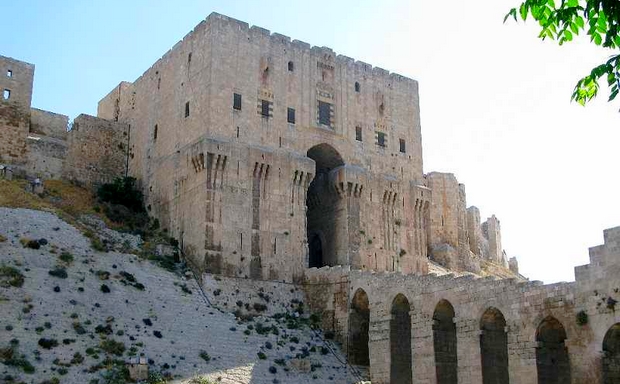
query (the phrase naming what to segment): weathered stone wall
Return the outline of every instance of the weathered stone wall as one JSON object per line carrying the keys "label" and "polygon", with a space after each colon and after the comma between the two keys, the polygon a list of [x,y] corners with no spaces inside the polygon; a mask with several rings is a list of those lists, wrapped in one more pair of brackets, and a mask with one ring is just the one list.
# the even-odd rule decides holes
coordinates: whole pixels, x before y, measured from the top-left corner
{"label": "weathered stone wall", "polygon": [[[366,269],[426,272],[427,227],[430,192],[424,187],[417,82],[335,53],[331,49],[315,47],[218,14],[212,14],[133,83],[121,83],[99,103],[98,116],[131,124],[130,173],[142,182],[151,212],[180,240],[199,268],[240,276],[293,279],[310,264],[309,253],[317,255],[316,249],[309,250],[308,235],[316,234],[325,252],[321,264],[343,264]],[[325,212],[332,212],[333,231],[315,231],[306,227],[306,194],[318,172],[317,166],[325,171],[323,192],[310,198]],[[320,123],[320,103],[326,103],[329,124]],[[233,106],[234,94],[242,96],[238,107]],[[325,202],[331,200],[334,210],[323,209]],[[289,108],[294,109],[294,122],[289,120]],[[317,156],[309,156],[314,147]]]}
{"label": "weathered stone wall", "polygon": [[482,232],[484,236],[488,243],[488,259],[491,261],[501,265],[507,264],[507,260],[503,256],[503,250],[501,242],[501,232],[500,221],[493,215],[485,221],[482,225]]}
{"label": "weathered stone wall", "polygon": [[129,130],[129,126],[123,123],[119,123],[87,115],[82,114],[74,120],[72,129],[68,135],[68,151],[65,166],[63,172],[63,178],[86,186],[95,186],[102,183],[110,182],[116,178],[124,176],[127,156],[127,145]]}
{"label": "weathered stone wall", "polygon": [[67,155],[67,134],[68,118],[67,116],[33,108],[30,109],[30,124],[26,142],[27,152],[27,160],[24,166],[27,175],[51,179],[57,179],[62,176],[65,159]]}
{"label": "weathered stone wall", "polygon": [[426,175],[426,184],[433,192],[431,208],[429,233],[430,243],[430,257],[440,264],[454,271],[466,271],[480,273],[482,259],[490,261],[505,269],[509,269],[508,260],[501,246],[501,234],[499,222],[494,215],[484,223],[480,224],[480,213],[478,208],[474,206],[467,208],[465,186],[459,183],[454,175],[450,173],[432,172]]}
{"label": "weathered stone wall", "polygon": [[[493,369],[483,368],[481,352],[481,337],[493,337],[493,331],[481,329],[494,312],[505,320],[505,327],[496,331],[505,334],[506,369],[510,384],[529,384],[538,382],[538,375],[562,375],[562,382],[585,384],[603,383],[603,360],[617,358],[601,351],[617,340],[610,336],[612,328],[620,319],[615,311],[616,300],[620,299],[619,289],[620,251],[620,227],[605,231],[605,244],[590,250],[591,264],[576,268],[576,282],[545,285],[539,282],[521,282],[511,279],[503,279],[425,275],[421,276],[390,273],[368,273],[340,267],[306,270],[305,288],[312,312],[323,313],[323,326],[335,331],[338,339],[345,345],[356,341],[349,336],[359,333],[359,329],[350,329],[349,315],[354,295],[362,291],[368,296],[370,316],[369,347],[370,370],[373,383],[389,383],[394,339],[390,330],[399,324],[394,322],[393,301],[402,294],[410,307],[411,331],[410,347],[413,382],[437,383],[437,374],[433,329],[438,303],[448,301],[454,309],[454,321],[456,325],[457,373],[459,383],[482,383],[484,376],[501,375],[502,361],[495,360]],[[568,352],[569,373],[551,369],[544,360],[551,353],[560,353],[562,349]],[[556,324],[558,335],[566,335],[559,340],[560,351],[549,349],[549,341],[543,338],[543,327],[550,323]],[[497,349],[502,347],[500,342],[492,347]]]}
{"label": "weathered stone wall", "polygon": [[29,111],[25,107],[15,103],[0,101],[0,163],[19,164],[25,163],[27,151],[26,148],[26,139],[28,134],[29,116]]}
{"label": "weathered stone wall", "polygon": [[67,136],[68,120],[68,116],[47,111],[34,108],[31,108],[30,125],[30,133],[33,134],[45,136],[62,140],[66,140]]}
{"label": "weathered stone wall", "polygon": [[[35,65],[4,56],[0,56],[0,100],[17,104],[29,111],[32,97],[33,82]],[[8,100],[4,100],[4,90],[10,91],[10,96]]]}
{"label": "weathered stone wall", "polygon": [[40,136],[32,134],[27,137],[28,158],[25,168],[28,175],[48,179],[59,179],[62,175],[68,148],[67,141],[47,136]]}
{"label": "weathered stone wall", "polygon": [[[34,72],[34,65],[0,55],[0,163],[24,164],[26,160],[26,139],[29,127],[31,98]],[[5,91],[8,92],[9,99],[5,99]]]}

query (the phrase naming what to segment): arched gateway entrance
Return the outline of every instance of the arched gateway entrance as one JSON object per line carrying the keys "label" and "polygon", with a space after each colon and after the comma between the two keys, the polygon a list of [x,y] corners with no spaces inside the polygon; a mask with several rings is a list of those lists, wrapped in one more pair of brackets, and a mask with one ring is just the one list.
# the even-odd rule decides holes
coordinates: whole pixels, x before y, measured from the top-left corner
{"label": "arched gateway entrance", "polygon": [[342,201],[334,190],[329,187],[329,173],[334,169],[345,164],[341,156],[333,147],[328,144],[323,143],[310,148],[306,155],[316,162],[316,174],[308,189],[307,198],[307,232],[309,251],[309,267],[315,267],[330,266],[338,264],[337,255],[338,244],[339,240],[344,240],[342,230],[343,226],[338,221],[347,219],[343,213],[345,208]]}

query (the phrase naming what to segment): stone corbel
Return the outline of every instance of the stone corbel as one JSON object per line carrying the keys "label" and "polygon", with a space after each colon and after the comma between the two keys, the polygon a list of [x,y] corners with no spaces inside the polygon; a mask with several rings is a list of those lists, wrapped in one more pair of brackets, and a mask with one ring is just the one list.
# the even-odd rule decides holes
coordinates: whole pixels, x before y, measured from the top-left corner
{"label": "stone corbel", "polygon": [[344,165],[333,169],[329,174],[329,186],[342,198],[349,197],[353,197],[357,198],[361,197],[364,187],[367,183],[367,175],[365,170],[360,167],[348,165]]}

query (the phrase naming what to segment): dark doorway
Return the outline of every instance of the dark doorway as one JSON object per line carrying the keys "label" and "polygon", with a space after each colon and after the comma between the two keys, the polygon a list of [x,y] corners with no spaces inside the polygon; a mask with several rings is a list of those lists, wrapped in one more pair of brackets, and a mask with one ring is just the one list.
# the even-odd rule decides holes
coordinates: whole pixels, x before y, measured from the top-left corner
{"label": "dark doorway", "polygon": [[549,316],[542,321],[537,330],[536,335],[536,340],[538,343],[536,350],[536,357],[538,380],[538,384],[559,384],[570,383],[570,368],[568,352],[564,342],[567,339],[565,330],[563,326],[558,320],[553,317]]}
{"label": "dark doorway", "polygon": [[412,361],[411,338],[411,328],[410,305],[406,297],[402,294],[398,294],[393,301],[391,310],[390,331],[390,358],[391,362],[390,371],[390,383],[395,384],[412,384]]}
{"label": "dark doorway", "polygon": [[369,340],[369,303],[367,293],[362,289],[358,289],[355,294],[351,303],[351,309],[349,319],[349,326],[348,349],[349,360],[353,365],[370,366],[369,355],[369,348],[368,344]]}
{"label": "dark doorway", "polygon": [[323,266],[323,257],[322,244],[319,235],[315,234],[310,242],[309,247],[309,267],[311,268],[315,267],[319,268]]}
{"label": "dark doorway", "polygon": [[[347,217],[343,213],[346,207],[344,202],[330,185],[329,176],[331,171],[338,167],[344,165],[342,158],[334,148],[327,144],[319,144],[308,150],[307,156],[315,161],[316,173],[308,189],[306,204],[307,204],[307,232],[309,248],[309,267],[333,266],[338,264],[337,250],[338,246],[338,240],[346,236],[342,232],[346,226],[338,223]],[[323,235],[318,240],[316,236],[319,232]]]}
{"label": "dark doorway", "polygon": [[482,317],[480,326],[481,330],[480,343],[482,368],[483,384],[509,384],[508,364],[507,335],[505,330],[506,322],[502,313],[497,308],[491,307],[485,311]]}
{"label": "dark doorway", "polygon": [[611,384],[620,383],[620,323],[616,323],[606,332],[603,342],[603,357],[602,361],[603,367],[603,384]]}
{"label": "dark doorway", "polygon": [[457,349],[456,326],[454,322],[455,313],[451,304],[446,300],[441,300],[436,307],[433,316],[433,336],[437,384],[457,384]]}

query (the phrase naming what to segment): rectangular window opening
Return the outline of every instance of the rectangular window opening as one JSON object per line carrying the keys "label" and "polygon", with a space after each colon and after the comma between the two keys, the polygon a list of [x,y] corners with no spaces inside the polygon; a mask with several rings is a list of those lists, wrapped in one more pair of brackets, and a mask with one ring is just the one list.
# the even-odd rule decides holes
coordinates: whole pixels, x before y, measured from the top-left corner
{"label": "rectangular window opening", "polygon": [[9,100],[11,95],[11,91],[8,89],[4,89],[3,94],[3,99],[5,100]]}
{"label": "rectangular window opening", "polygon": [[295,124],[295,109],[293,108],[287,108],[287,122],[291,124]]}
{"label": "rectangular window opening", "polygon": [[332,104],[320,101],[318,103],[319,120],[319,124],[331,127],[331,105]]}
{"label": "rectangular window opening", "polygon": [[9,69],[10,70],[7,70],[6,76],[10,78],[14,77],[13,76],[13,71]]}
{"label": "rectangular window opening", "polygon": [[385,133],[381,132],[377,132],[377,145],[384,148],[385,146],[386,148],[386,137]]}
{"label": "rectangular window opening", "polygon": [[356,141],[362,141],[362,130],[361,126],[356,126],[355,129],[355,133]]}
{"label": "rectangular window opening", "polygon": [[268,118],[269,116],[269,101],[263,100],[261,100],[261,115],[264,117]]}
{"label": "rectangular window opening", "polygon": [[188,102],[190,101],[186,102],[185,107],[185,116],[186,118],[189,117],[190,113],[190,102]]}
{"label": "rectangular window opening", "polygon": [[157,140],[158,132],[158,127],[157,123],[154,127],[153,138],[155,142]]}
{"label": "rectangular window opening", "polygon": [[236,129],[236,137],[239,138],[240,134],[240,129],[238,126]]}
{"label": "rectangular window opening", "polygon": [[404,139],[399,139],[399,149],[401,153],[406,153],[406,144]]}
{"label": "rectangular window opening", "polygon": [[233,109],[237,110],[241,110],[242,108],[242,97],[240,94],[234,93],[233,100]]}

